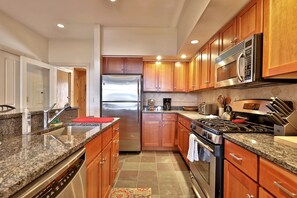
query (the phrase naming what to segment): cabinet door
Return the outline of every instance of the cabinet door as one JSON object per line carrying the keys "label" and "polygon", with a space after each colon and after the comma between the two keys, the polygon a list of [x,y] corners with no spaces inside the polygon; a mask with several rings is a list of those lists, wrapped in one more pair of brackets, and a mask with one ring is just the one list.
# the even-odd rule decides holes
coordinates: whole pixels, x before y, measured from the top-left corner
{"label": "cabinet door", "polygon": [[156,147],[161,146],[161,140],[160,136],[161,132],[161,121],[151,120],[143,120],[142,125],[142,143],[143,147]]}
{"label": "cabinet door", "polygon": [[102,73],[105,74],[120,74],[124,73],[124,58],[114,57],[104,57],[103,60],[103,64]]}
{"label": "cabinet door", "polygon": [[255,198],[257,198],[258,185],[252,180],[247,176],[226,160],[224,160],[224,197],[226,198],[241,197],[245,197],[252,196]]}
{"label": "cabinet door", "polygon": [[113,138],[112,143],[112,154],[111,158],[112,156],[111,167],[111,183],[113,183],[116,177],[117,173],[119,169],[119,133],[117,133],[117,135]]}
{"label": "cabinet door", "polygon": [[158,88],[159,86],[159,91],[163,91],[167,92],[169,91],[173,91],[173,63],[169,62],[165,62],[158,65],[157,64],[159,75],[159,81]]}
{"label": "cabinet door", "polygon": [[199,85],[201,81],[200,77],[201,67],[201,54],[200,54],[196,57],[195,61],[194,74],[194,83],[193,90],[197,90],[199,89]]}
{"label": "cabinet door", "polygon": [[162,146],[165,147],[174,147],[175,145],[175,136],[176,126],[176,122],[174,121],[163,121],[162,126]]}
{"label": "cabinet door", "polygon": [[155,63],[153,62],[145,62],[144,65],[144,73],[143,77],[144,85],[144,91],[158,91],[159,82],[158,81],[158,76],[157,67]]}
{"label": "cabinet door", "polygon": [[223,51],[235,45],[238,39],[236,36],[236,19],[234,19],[232,20],[220,30],[220,41],[221,39],[220,47],[221,51]]}
{"label": "cabinet door", "polygon": [[190,61],[189,66],[189,74],[188,89],[189,91],[193,91],[194,89],[194,83],[195,75],[194,77],[195,73],[195,61],[196,59],[194,58]]}
{"label": "cabinet door", "polygon": [[237,16],[238,37],[239,41],[241,41],[252,35],[257,33],[261,33],[263,28],[263,0],[252,0]]}
{"label": "cabinet door", "polygon": [[273,196],[261,187],[259,189],[259,198],[275,198]]}
{"label": "cabinet door", "polygon": [[178,148],[181,154],[182,152],[183,154],[183,141],[184,143],[183,136],[183,127],[179,122],[178,124],[177,130],[178,140]]}
{"label": "cabinet door", "polygon": [[296,45],[297,41],[297,25],[296,21],[297,5],[295,0],[287,0],[283,1],[271,0],[264,0],[264,31],[263,66],[263,77],[290,78],[297,78],[296,71],[297,73],[297,49]]}
{"label": "cabinet door", "polygon": [[102,152],[101,165],[102,174],[101,181],[101,185],[102,191],[101,196],[104,198],[108,196],[109,190],[110,192],[112,182],[111,181],[111,154],[112,152],[111,141],[104,149]]}
{"label": "cabinet door", "polygon": [[209,67],[208,62],[209,64],[208,57],[208,44],[201,49],[200,56],[200,70],[199,74],[200,78],[200,82],[199,89],[203,89],[208,88],[208,86],[210,82],[209,77],[210,79],[209,72]]}
{"label": "cabinet door", "polygon": [[184,62],[185,63],[175,64],[174,69],[174,85],[173,90],[177,92],[183,92],[187,91],[187,81],[188,75],[187,71],[188,64]]}
{"label": "cabinet door", "polygon": [[101,168],[100,166],[101,154],[100,154],[96,156],[96,157],[87,167],[87,173],[86,180],[87,190],[86,188],[88,198],[96,198],[100,197],[101,187],[100,183],[101,177]]}
{"label": "cabinet door", "polygon": [[187,155],[189,146],[189,136],[190,134],[189,129],[188,131],[185,127],[183,130],[183,146],[182,150],[183,150],[182,154],[187,163],[188,163]]}
{"label": "cabinet door", "polygon": [[208,87],[214,87],[215,79],[215,59],[218,57],[219,53],[219,35],[215,35],[209,42],[209,68],[208,72],[209,79],[208,77],[209,82]]}
{"label": "cabinet door", "polygon": [[127,74],[142,74],[143,72],[143,62],[142,58],[125,58],[125,67],[124,72]]}

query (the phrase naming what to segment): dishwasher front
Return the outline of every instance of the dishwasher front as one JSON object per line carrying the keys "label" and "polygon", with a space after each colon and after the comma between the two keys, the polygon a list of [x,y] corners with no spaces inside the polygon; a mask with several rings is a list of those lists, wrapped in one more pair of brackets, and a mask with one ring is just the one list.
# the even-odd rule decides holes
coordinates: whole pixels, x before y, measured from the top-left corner
{"label": "dishwasher front", "polygon": [[18,192],[12,196],[14,197],[35,198],[49,198],[53,197],[64,198],[68,197],[75,198],[86,198],[86,169],[85,152],[84,148],[73,154],[38,178]]}

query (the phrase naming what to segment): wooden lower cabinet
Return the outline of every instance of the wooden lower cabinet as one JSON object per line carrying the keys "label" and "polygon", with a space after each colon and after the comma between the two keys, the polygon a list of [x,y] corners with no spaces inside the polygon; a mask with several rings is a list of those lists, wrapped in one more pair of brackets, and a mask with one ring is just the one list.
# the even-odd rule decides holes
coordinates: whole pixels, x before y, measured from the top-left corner
{"label": "wooden lower cabinet", "polygon": [[94,198],[99,197],[99,193],[101,192],[101,187],[100,183],[101,179],[101,164],[100,166],[101,158],[101,154],[99,154],[87,167],[87,197],[90,198]]}
{"label": "wooden lower cabinet", "polygon": [[259,189],[259,198],[274,198],[274,196],[273,196],[264,189],[261,187]]}
{"label": "wooden lower cabinet", "polygon": [[176,150],[176,119],[177,115],[176,114],[148,113],[143,113],[142,120],[142,150]]}
{"label": "wooden lower cabinet", "polygon": [[118,158],[119,148],[118,144],[119,134],[119,125],[117,122],[114,126],[107,129],[98,136],[85,145],[86,150],[87,172],[87,190],[86,188],[88,198],[103,198],[108,197],[109,192],[116,176],[118,168]]}
{"label": "wooden lower cabinet", "polygon": [[243,197],[257,198],[258,196],[258,184],[243,173],[229,162],[226,160],[224,160],[224,198],[228,198]]}
{"label": "wooden lower cabinet", "polygon": [[189,140],[190,130],[185,127],[180,123],[178,123],[177,131],[178,137],[178,148],[182,156],[186,162],[187,163],[189,162],[187,158],[187,154],[189,145]]}
{"label": "wooden lower cabinet", "polygon": [[101,192],[101,197],[103,198],[107,197],[109,192],[111,188],[112,183],[111,178],[111,155],[112,151],[111,142],[109,142],[109,143],[102,152],[101,165],[101,186],[102,191]]}

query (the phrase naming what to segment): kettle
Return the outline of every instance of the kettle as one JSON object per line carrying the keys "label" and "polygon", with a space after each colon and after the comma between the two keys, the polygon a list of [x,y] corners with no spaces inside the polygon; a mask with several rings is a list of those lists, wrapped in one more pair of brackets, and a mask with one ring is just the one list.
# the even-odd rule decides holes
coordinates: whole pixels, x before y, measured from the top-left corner
{"label": "kettle", "polygon": [[221,118],[225,120],[232,120],[234,116],[234,113],[232,111],[232,107],[228,105],[225,106],[225,111],[222,115]]}

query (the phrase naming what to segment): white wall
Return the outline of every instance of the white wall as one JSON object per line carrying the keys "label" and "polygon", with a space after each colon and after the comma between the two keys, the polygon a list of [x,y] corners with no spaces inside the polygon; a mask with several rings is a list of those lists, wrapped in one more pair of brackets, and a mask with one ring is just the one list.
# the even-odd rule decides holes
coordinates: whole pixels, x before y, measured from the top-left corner
{"label": "white wall", "polygon": [[39,34],[13,19],[1,12],[0,13],[0,49],[19,55],[23,55],[32,58],[46,62],[48,61],[48,40]]}
{"label": "white wall", "polygon": [[168,55],[175,55],[177,51],[177,43],[176,45],[177,32],[175,28],[134,28],[112,27],[102,27],[102,55],[151,55],[162,54],[163,56]]}
{"label": "white wall", "polygon": [[56,65],[56,64],[60,65],[67,64],[65,65],[74,64],[88,64],[93,61],[93,50],[94,46],[93,39],[50,39],[49,42],[49,63]]}

